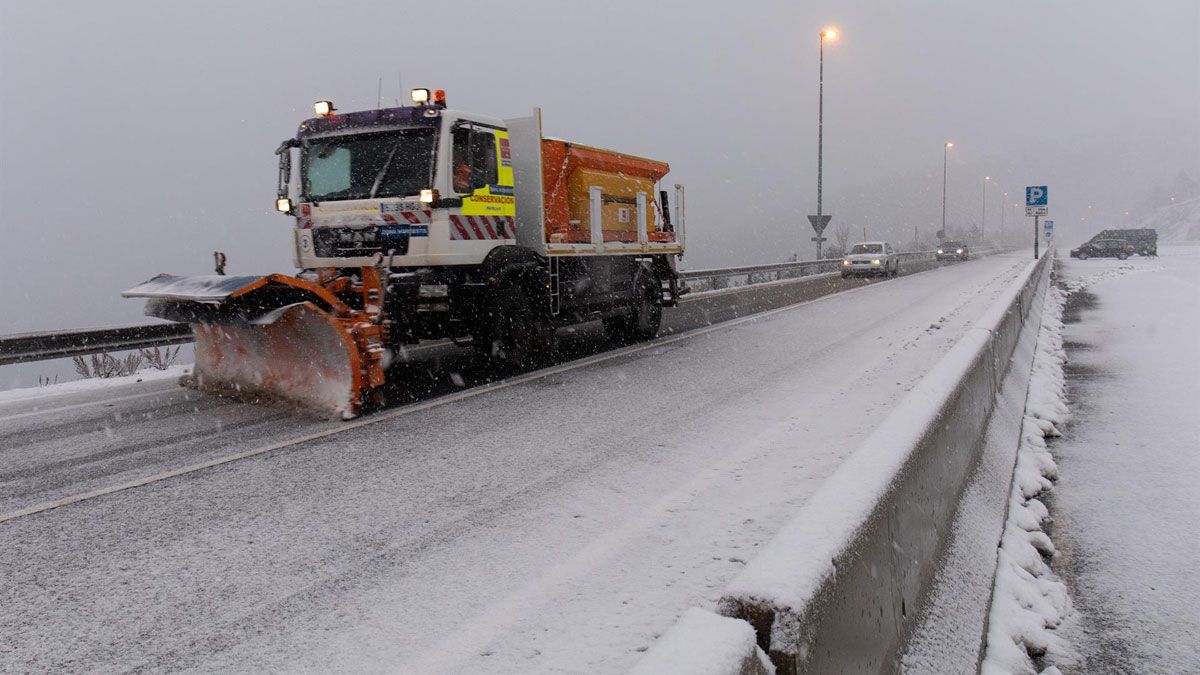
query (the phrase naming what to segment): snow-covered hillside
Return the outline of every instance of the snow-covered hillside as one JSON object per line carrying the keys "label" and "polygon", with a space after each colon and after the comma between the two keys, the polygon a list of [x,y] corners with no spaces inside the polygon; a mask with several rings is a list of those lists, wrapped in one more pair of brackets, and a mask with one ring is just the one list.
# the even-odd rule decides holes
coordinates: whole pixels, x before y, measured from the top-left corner
{"label": "snow-covered hillside", "polygon": [[1136,226],[1157,229],[1160,243],[1200,243],[1200,196],[1163,206],[1151,212]]}

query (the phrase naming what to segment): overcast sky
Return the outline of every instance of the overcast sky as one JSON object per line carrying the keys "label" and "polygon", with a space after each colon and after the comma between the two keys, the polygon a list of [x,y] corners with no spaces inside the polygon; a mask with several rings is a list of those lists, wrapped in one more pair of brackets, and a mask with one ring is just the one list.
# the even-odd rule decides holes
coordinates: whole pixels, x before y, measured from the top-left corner
{"label": "overcast sky", "polygon": [[207,273],[215,248],[228,252],[231,273],[291,271],[289,220],[272,212],[276,147],[310,113],[312,100],[329,97],[344,111],[374,107],[380,76],[386,99],[407,98],[398,85],[446,88],[452,107],[509,118],[543,107],[547,134],[665,160],[689,190],[690,267],[780,260],[793,251],[812,257],[805,214],[815,212],[817,36],[821,26],[836,25],[843,35],[826,49],[826,208],[837,225],[869,226],[871,237],[932,232],[940,215],[942,142],[952,138],[950,221],[966,225],[982,218],[982,175],[996,174],[988,227],[1000,218],[1000,193],[1049,182],[1055,216],[1072,223],[1087,203],[1115,213],[1156,183],[1200,164],[1200,4],[1197,0],[942,2],[539,2],[21,2],[0,2],[0,333],[127,323],[140,317],[140,302],[119,299],[118,292],[160,271]]}

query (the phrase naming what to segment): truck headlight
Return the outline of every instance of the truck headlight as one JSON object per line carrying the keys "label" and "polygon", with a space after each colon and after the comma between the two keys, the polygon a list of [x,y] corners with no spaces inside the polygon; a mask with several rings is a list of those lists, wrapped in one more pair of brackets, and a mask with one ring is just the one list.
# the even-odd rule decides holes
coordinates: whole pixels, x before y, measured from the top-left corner
{"label": "truck headlight", "polygon": [[943,249],[939,248],[938,250],[937,248],[937,254],[942,254],[944,253]]}
{"label": "truck headlight", "polygon": [[879,265],[881,264],[881,260],[879,259],[875,259],[871,261],[873,265]]}
{"label": "truck headlight", "polygon": [[845,259],[841,262],[843,266],[849,266],[851,265],[851,261],[849,259]]}
{"label": "truck headlight", "polygon": [[285,197],[281,197],[276,200],[276,208],[279,212],[287,214],[292,213],[292,204],[289,198]]}
{"label": "truck headlight", "polygon": [[961,254],[963,253],[963,251],[962,249],[958,249],[957,248],[956,253]]}
{"label": "truck headlight", "polygon": [[431,204],[438,200],[438,191],[431,189],[422,189],[419,194],[419,201],[424,204]]}

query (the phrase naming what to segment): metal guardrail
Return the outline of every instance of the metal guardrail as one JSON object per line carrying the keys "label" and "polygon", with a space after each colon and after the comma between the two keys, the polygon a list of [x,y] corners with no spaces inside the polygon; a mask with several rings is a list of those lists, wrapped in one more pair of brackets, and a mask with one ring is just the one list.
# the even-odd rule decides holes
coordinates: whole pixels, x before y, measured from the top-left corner
{"label": "metal guardrail", "polygon": [[[18,363],[86,355],[101,352],[115,352],[187,343],[193,341],[190,325],[170,323],[129,326],[101,329],[70,330],[0,336],[0,366]],[[837,271],[841,258],[745,266],[740,267],[686,271],[679,273],[692,292],[698,292],[746,286]],[[931,251],[900,253],[901,259],[911,261],[932,259],[935,254]]]}
{"label": "metal guardrail", "polygon": [[[691,292],[700,292],[745,286],[838,271],[842,257],[828,259],[745,266],[741,267],[686,271],[680,273],[680,277],[686,281]],[[932,251],[897,253],[902,261],[911,261],[932,260],[936,254]]]}
{"label": "metal guardrail", "polygon": [[0,336],[0,365],[85,355],[101,352],[113,352],[186,343],[193,341],[190,325],[185,324],[169,323],[82,330],[60,331]]}

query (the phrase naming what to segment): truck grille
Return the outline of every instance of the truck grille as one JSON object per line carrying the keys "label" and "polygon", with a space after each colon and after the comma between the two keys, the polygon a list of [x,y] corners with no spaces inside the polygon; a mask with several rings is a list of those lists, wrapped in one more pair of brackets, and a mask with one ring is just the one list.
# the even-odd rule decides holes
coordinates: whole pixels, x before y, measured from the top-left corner
{"label": "truck grille", "polygon": [[395,255],[404,255],[408,253],[409,241],[408,236],[380,239],[380,227],[369,227],[361,229],[341,228],[313,228],[313,243],[316,256],[325,258],[332,257],[346,258],[353,257],[369,257],[381,252],[385,254],[394,249]]}

